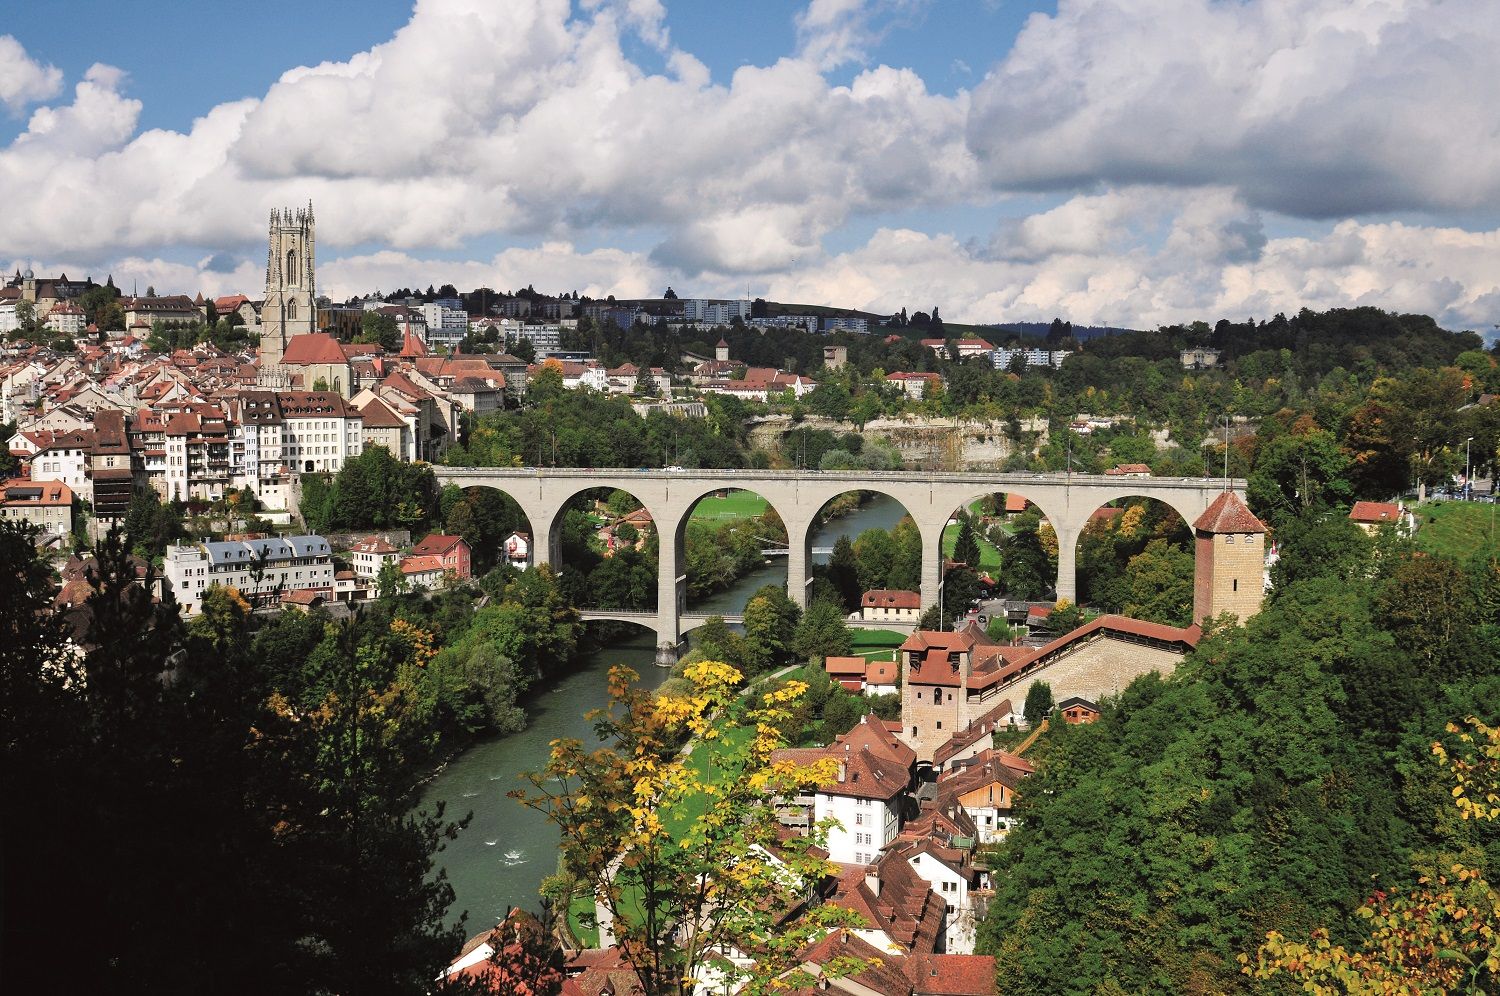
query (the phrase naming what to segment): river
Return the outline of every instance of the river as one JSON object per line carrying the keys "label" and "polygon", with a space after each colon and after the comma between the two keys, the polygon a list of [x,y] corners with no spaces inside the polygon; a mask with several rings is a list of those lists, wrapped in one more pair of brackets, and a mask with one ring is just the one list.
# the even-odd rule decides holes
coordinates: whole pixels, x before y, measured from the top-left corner
{"label": "river", "polygon": [[[612,664],[625,664],[639,672],[646,687],[656,687],[667,678],[667,670],[654,667],[654,636],[643,633],[628,640],[619,641],[586,657],[581,669],[534,693],[526,705],[531,721],[523,732],[478,744],[451,761],[429,785],[423,803],[445,802],[450,819],[472,812],[472,822],[437,857],[456,894],[448,917],[453,923],[464,910],[469,914],[467,929],[473,934],[496,923],[511,905],[537,909],[537,892],[543,878],[557,871],[557,832],[540,815],[505,797],[509,790],[520,787],[519,773],[544,767],[552,739],[579,738],[592,745],[592,730],[584,714],[605,705],[607,670]],[[855,511],[829,522],[814,535],[813,547],[830,547],[841,536],[855,537],[867,528],[892,528],[906,512],[896,500],[878,495]],[[786,560],[778,558],[738,580],[732,587],[691,605],[692,610],[738,614],[755,591],[767,584],[786,584]],[[813,553],[816,564],[826,562],[828,553]]]}

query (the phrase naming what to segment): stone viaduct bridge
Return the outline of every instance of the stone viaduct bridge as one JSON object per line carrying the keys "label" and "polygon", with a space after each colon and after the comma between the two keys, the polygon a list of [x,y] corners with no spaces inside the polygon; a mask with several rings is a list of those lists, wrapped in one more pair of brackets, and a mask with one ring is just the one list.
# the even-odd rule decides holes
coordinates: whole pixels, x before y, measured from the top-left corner
{"label": "stone viaduct bridge", "polygon": [[1096,508],[1125,497],[1146,497],[1164,502],[1191,524],[1226,487],[1244,497],[1245,481],[1201,478],[1145,478],[1049,473],[699,470],[687,471],[611,469],[473,468],[435,466],[439,485],[494,488],[514,498],[531,523],[533,563],[549,563],[557,558],[557,526],[566,504],[580,492],[594,488],[621,489],[633,495],[652,516],[659,538],[658,608],[654,613],[588,612],[586,618],[629,619],[656,628],[659,645],[679,646],[685,623],[700,622],[685,611],[684,534],[691,510],[701,498],[723,489],[744,489],[760,495],[776,510],[789,532],[788,596],[804,608],[810,579],[811,539],[816,515],[828,501],[849,491],[872,491],[899,501],[917,524],[922,540],[922,606],[938,603],[941,583],[941,538],[944,527],[956,511],[984,495],[999,492],[1019,494],[1040,508],[1057,534],[1059,545],[1057,598],[1076,599],[1075,559],[1078,538]]}

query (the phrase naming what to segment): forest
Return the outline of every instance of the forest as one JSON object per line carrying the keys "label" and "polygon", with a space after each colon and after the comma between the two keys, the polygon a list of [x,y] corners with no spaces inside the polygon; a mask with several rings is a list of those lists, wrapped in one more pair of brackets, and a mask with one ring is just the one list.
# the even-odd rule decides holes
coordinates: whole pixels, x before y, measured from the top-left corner
{"label": "forest", "polygon": [[1056,725],[1034,748],[1039,770],[1019,802],[1021,822],[991,858],[1001,872],[982,930],[982,946],[999,958],[999,992],[1260,992],[1270,983],[1243,976],[1238,956],[1252,955],[1271,929],[1304,941],[1318,928],[1335,943],[1354,944],[1369,927],[1356,911],[1376,894],[1405,891],[1461,860],[1492,867],[1499,839],[1489,823],[1459,819],[1431,749],[1452,722],[1500,717],[1500,554],[1493,548],[1458,559],[1423,554],[1392,534],[1369,538],[1345,518],[1310,512],[1283,520],[1273,590],[1262,612],[1243,627],[1214,627],[1173,676],[1140,678],[1104,707],[1099,723],[1081,726]]}
{"label": "forest", "polygon": [[113,532],[96,548],[87,600],[63,614],[51,612],[55,581],[26,526],[0,521],[0,711],[0,739],[9,800],[3,812],[5,951],[27,956],[7,959],[6,984],[24,990],[200,992],[208,975],[234,980],[231,987],[287,992],[423,992],[465,935],[443,924],[452,893],[432,859],[465,816],[416,808],[423,779],[446,757],[481,735],[520,729],[528,685],[572,666],[582,628],[545,567],[507,580],[476,611],[473,591],[384,599],[347,621],[293,612],[258,621],[234,589],[210,589],[201,615],[184,624],[169,591],[157,602],[136,581],[130,538]]}

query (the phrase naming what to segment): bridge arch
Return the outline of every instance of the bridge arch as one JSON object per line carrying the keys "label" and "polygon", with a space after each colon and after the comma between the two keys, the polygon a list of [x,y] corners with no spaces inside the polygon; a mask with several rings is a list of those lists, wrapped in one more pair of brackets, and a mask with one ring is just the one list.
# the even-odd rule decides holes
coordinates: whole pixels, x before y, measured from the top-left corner
{"label": "bridge arch", "polygon": [[[444,488],[440,496],[441,531],[462,536],[469,545],[472,569],[475,578],[481,577],[504,561],[521,570],[533,565],[537,533],[534,520],[507,490],[488,484],[472,484],[464,487],[453,485]],[[519,534],[513,550],[506,547],[513,534]]]}
{"label": "bridge arch", "polygon": [[[549,517],[545,535],[549,561],[562,579],[563,589],[580,609],[655,614],[659,592],[657,553],[661,516],[631,490],[607,484],[572,488],[555,496],[558,500]],[[637,621],[627,614],[619,621]]]}
{"label": "bridge arch", "polygon": [[676,522],[674,577],[684,577],[683,611],[704,612],[714,611],[694,604],[738,583],[745,576],[760,568],[767,557],[787,549],[787,528],[773,502],[753,489],[729,486],[685,492],[686,506]]}
{"label": "bridge arch", "polygon": [[[918,590],[924,606],[929,604],[928,589],[935,584],[928,566],[940,542],[941,530],[924,529],[922,518],[912,507],[912,494],[875,482],[873,487],[831,487],[815,504],[809,501],[810,512],[797,535],[792,535],[789,547],[794,558],[800,552],[804,572],[799,587],[789,564],[789,596],[805,609],[812,600],[814,583],[819,576],[831,583],[847,612],[860,612],[862,595],[868,589]],[[858,502],[848,514],[859,515],[866,506],[864,495],[871,495],[894,504],[885,520],[870,523],[856,533],[850,529],[839,530],[840,515],[824,520],[837,531],[846,533],[855,547],[857,563],[853,576],[847,576],[843,565],[831,563],[836,541],[825,541],[826,550],[815,547],[815,536],[819,531],[819,521],[834,503],[855,498]]]}
{"label": "bridge arch", "polygon": [[[1182,627],[1191,624],[1195,573],[1192,521],[1175,505],[1156,496],[1135,494],[1125,487],[1119,495],[1100,503],[1079,533],[1075,555],[1078,566],[1078,602],[1108,613],[1116,613]],[[1150,585],[1129,586],[1131,560],[1146,553],[1149,546],[1153,560]]]}

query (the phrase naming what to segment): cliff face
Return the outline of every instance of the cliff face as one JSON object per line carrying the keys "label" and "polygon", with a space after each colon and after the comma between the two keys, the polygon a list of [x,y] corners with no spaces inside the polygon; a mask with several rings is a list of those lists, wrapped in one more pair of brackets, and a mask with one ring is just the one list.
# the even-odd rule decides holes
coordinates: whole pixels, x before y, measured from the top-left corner
{"label": "cliff face", "polygon": [[[894,447],[901,453],[908,468],[967,469],[998,469],[1017,447],[1007,436],[1005,422],[960,421],[955,428],[954,420],[913,417],[905,419],[881,418],[868,422],[861,433],[867,440],[884,442]],[[750,432],[752,443],[761,448],[774,449],[783,435],[794,428],[803,426],[840,433],[857,432],[855,424],[812,416],[794,424],[789,416],[779,415],[757,420]],[[1023,432],[1037,433],[1040,442],[1045,442],[1047,430],[1046,420],[1032,419],[1022,423]]]}

